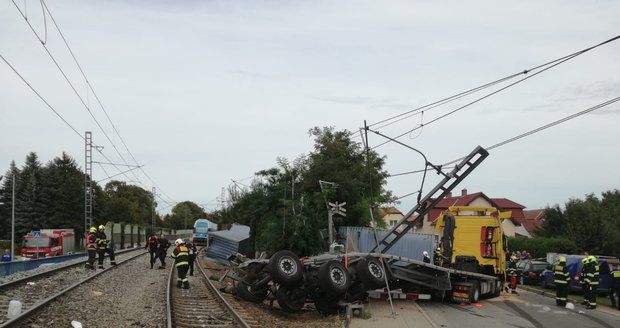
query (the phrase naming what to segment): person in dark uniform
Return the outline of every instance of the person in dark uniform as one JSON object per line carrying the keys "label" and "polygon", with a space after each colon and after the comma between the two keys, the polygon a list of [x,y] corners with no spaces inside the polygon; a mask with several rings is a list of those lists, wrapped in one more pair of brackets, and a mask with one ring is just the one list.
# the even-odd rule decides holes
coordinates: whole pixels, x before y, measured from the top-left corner
{"label": "person in dark uniform", "polygon": [[561,306],[566,306],[569,288],[570,274],[568,269],[566,266],[566,258],[562,256],[559,259],[559,263],[554,266],[554,282],[556,290],[556,305]]}
{"label": "person in dark uniform", "polygon": [[189,275],[192,276],[194,275],[194,264],[197,254],[197,249],[195,245],[194,243],[193,245],[193,239],[191,236],[185,244],[189,251]]}
{"label": "person in dark uniform", "polygon": [[100,225],[96,234],[97,241],[98,263],[98,268],[103,269],[104,256],[107,253],[110,259],[110,264],[114,266],[116,264],[113,250],[107,237],[105,233],[105,225]]}
{"label": "person in dark uniform", "polygon": [[160,263],[159,269],[164,269],[166,264],[165,263],[165,259],[167,252],[167,250],[170,246],[170,242],[166,239],[164,235],[163,234],[158,238],[157,245],[157,256],[160,260],[161,264]]}
{"label": "person in dark uniform", "polygon": [[588,290],[588,294],[586,300],[586,307],[589,309],[596,309],[597,305],[596,298],[597,300],[597,290],[599,283],[599,274],[600,268],[598,262],[594,256],[591,255],[587,257],[587,261],[588,269],[586,273],[586,281],[589,287]]}
{"label": "person in dark uniform", "polygon": [[156,261],[158,256],[157,251],[158,240],[157,236],[154,235],[156,234],[151,234],[147,240],[145,247],[145,249],[148,249],[150,256],[150,269],[153,269],[153,267]]}
{"label": "person in dark uniform", "polygon": [[423,262],[426,263],[431,263],[431,260],[427,251],[423,251]]}
{"label": "person in dark uniform", "polygon": [[517,284],[517,273],[516,268],[517,256],[513,255],[512,255],[510,259],[510,261],[508,265],[508,274],[510,278],[509,285],[512,294],[518,294],[516,290]]}
{"label": "person in dark uniform", "polygon": [[187,273],[189,268],[189,249],[185,245],[182,239],[177,239],[175,242],[175,248],[172,253],[171,257],[175,259],[175,266],[177,270],[177,282],[176,286],[179,288],[189,289],[189,281],[187,277]]}
{"label": "person in dark uniform", "polygon": [[615,309],[620,310],[620,265],[619,267],[618,267],[611,273],[612,279],[611,289],[609,294],[612,306],[612,308],[617,308]]}
{"label": "person in dark uniform", "polygon": [[588,263],[588,256],[586,251],[586,256],[582,259],[582,263],[580,277],[580,283],[582,288],[582,292],[583,298],[582,304],[587,306],[587,296],[589,292],[589,285],[586,280],[586,274],[589,268]]}
{"label": "person in dark uniform", "polygon": [[91,227],[88,234],[87,233],[85,244],[88,256],[88,259],[85,267],[89,269],[95,269],[94,265],[97,255],[97,250],[98,248],[96,232],[97,234],[97,228]]}

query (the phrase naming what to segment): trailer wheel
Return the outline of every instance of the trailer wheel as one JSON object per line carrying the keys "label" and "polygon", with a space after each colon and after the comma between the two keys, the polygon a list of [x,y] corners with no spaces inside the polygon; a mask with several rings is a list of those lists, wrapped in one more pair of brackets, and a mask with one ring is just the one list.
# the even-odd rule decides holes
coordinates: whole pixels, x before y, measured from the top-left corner
{"label": "trailer wheel", "polygon": [[477,281],[473,281],[472,285],[470,289],[470,303],[475,303],[479,302],[480,298],[480,283]]}
{"label": "trailer wheel", "polygon": [[502,282],[499,280],[497,280],[495,284],[495,285],[492,296],[495,297],[499,297],[501,293],[502,289]]}
{"label": "trailer wheel", "polygon": [[385,273],[384,268],[379,260],[373,257],[367,257],[362,259],[356,264],[356,268],[357,274],[361,282],[369,289],[375,289],[383,287],[385,284]]}
{"label": "trailer wheel", "polygon": [[286,250],[282,250],[277,252],[270,258],[268,266],[269,273],[270,273],[273,280],[278,283],[285,286],[291,286],[296,284],[300,281],[302,277],[301,264],[297,256],[293,252]]}
{"label": "trailer wheel", "polygon": [[237,290],[237,295],[244,300],[255,303],[262,303],[266,298],[268,293],[267,289],[262,289],[254,290],[251,285],[244,282],[241,280],[237,286],[236,292]]}
{"label": "trailer wheel", "polygon": [[314,296],[314,304],[316,309],[320,314],[324,316],[331,315],[338,313],[338,298],[332,295],[324,293],[316,293]]}
{"label": "trailer wheel", "polygon": [[350,276],[348,271],[340,261],[332,260],[321,265],[318,272],[319,285],[320,285],[322,291],[325,292],[336,295],[340,295],[346,292],[350,282]]}
{"label": "trailer wheel", "polygon": [[305,303],[306,297],[304,289],[297,287],[290,288],[292,287],[280,286],[276,292],[275,296],[278,303],[281,309],[286,312],[296,312],[302,309]]}

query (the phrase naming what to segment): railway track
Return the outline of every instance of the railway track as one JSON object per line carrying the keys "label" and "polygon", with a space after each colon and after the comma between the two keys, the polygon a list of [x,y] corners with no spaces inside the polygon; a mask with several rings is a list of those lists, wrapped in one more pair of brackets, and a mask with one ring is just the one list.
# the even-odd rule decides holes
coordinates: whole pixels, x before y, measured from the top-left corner
{"label": "railway track", "polygon": [[[37,274],[13,281],[0,285],[0,311],[2,314],[0,317],[0,328],[13,327],[21,327],[23,323],[29,319],[37,310],[42,308],[54,300],[62,296],[71,290],[92,279],[106,272],[122,265],[140,256],[147,254],[140,249],[133,249],[117,253],[117,266],[109,266],[103,270],[92,271],[83,267],[83,262],[76,263],[45,272]],[[5,315],[7,312],[9,300],[20,300],[22,303],[22,312],[18,317],[8,320]]]}
{"label": "railway track", "polygon": [[190,289],[182,289],[176,287],[176,271],[173,265],[168,276],[167,304],[167,328],[216,327],[224,327],[247,328],[251,327],[244,317],[248,317],[241,308],[235,309],[212,283],[203,267],[201,256],[197,256],[196,264],[196,270],[199,274],[194,279],[190,279]]}

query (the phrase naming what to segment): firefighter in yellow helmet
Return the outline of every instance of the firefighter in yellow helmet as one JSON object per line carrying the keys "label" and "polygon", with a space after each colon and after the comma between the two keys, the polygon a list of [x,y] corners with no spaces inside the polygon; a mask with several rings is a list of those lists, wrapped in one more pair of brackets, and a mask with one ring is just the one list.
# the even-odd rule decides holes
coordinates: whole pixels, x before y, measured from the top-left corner
{"label": "firefighter in yellow helmet", "polygon": [[518,294],[516,290],[517,284],[517,275],[516,266],[517,258],[514,254],[510,257],[510,261],[508,265],[508,273],[510,278],[509,285],[512,294]]}
{"label": "firefighter in yellow helmet", "polygon": [[569,270],[566,266],[566,259],[563,255],[559,259],[558,264],[554,266],[554,281],[556,292],[556,305],[561,306],[565,306],[566,304],[569,290],[570,276]]}
{"label": "firefighter in yellow helmet", "polygon": [[86,268],[91,269],[95,269],[94,264],[96,258],[97,252],[97,239],[96,234],[98,229],[92,226],[86,236],[85,243],[86,251],[87,249],[88,259],[86,264]]}
{"label": "firefighter in yellow helmet", "polygon": [[585,271],[585,281],[588,286],[585,297],[586,307],[590,309],[595,309],[597,306],[596,300],[597,296],[597,290],[599,283],[599,274],[600,268],[596,259],[593,255],[589,255],[586,262],[587,267]]}
{"label": "firefighter in yellow helmet", "polygon": [[110,240],[108,240],[105,231],[105,225],[100,225],[96,234],[97,238],[98,265],[99,270],[103,268],[104,257],[106,253],[109,255],[111,265],[116,265],[115,259],[114,252],[110,244]]}
{"label": "firefighter in yellow helmet", "polygon": [[620,310],[620,266],[617,266],[615,270],[611,272],[612,278],[612,282],[609,295],[611,300],[612,308],[617,308],[615,309]]}
{"label": "firefighter in yellow helmet", "polygon": [[171,256],[175,259],[175,266],[177,270],[177,282],[176,286],[179,288],[189,289],[189,281],[187,277],[189,266],[189,250],[181,238],[175,241],[175,248]]}

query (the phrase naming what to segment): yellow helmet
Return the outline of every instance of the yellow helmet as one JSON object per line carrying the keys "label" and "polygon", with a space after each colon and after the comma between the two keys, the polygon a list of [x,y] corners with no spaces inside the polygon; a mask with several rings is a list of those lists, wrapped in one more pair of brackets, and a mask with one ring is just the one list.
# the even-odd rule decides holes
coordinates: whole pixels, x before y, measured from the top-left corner
{"label": "yellow helmet", "polygon": [[95,233],[97,232],[97,228],[95,227],[91,227],[89,230],[90,233]]}
{"label": "yellow helmet", "polygon": [[510,259],[512,261],[516,261],[517,259],[518,258],[514,255],[512,255]]}
{"label": "yellow helmet", "polygon": [[597,261],[595,257],[591,255],[588,258],[588,262],[591,263],[596,263]]}
{"label": "yellow helmet", "polygon": [[97,228],[101,231],[105,230],[105,226],[103,225],[101,225]]}
{"label": "yellow helmet", "polygon": [[582,259],[582,264],[587,264],[589,260],[589,257],[587,256]]}
{"label": "yellow helmet", "polygon": [[566,258],[564,256],[560,256],[562,257],[559,257],[559,263],[566,263]]}

